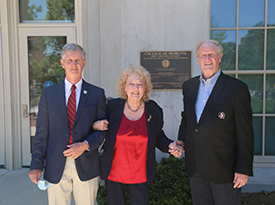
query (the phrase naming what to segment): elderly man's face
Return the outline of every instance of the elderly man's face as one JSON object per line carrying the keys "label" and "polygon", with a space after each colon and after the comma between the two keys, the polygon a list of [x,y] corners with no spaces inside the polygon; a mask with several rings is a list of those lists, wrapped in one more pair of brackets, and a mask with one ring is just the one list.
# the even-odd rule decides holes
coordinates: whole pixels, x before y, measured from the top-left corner
{"label": "elderly man's face", "polygon": [[82,77],[82,70],[84,69],[86,62],[83,58],[82,52],[79,50],[74,52],[70,51],[66,52],[64,55],[63,59],[60,60],[62,66],[65,70],[65,72],[67,80],[73,84],[77,83]]}
{"label": "elderly man's face", "polygon": [[217,46],[211,43],[203,43],[199,48],[197,60],[198,60],[198,64],[201,66],[202,72],[204,79],[208,79],[212,77],[212,76],[216,74],[220,67],[219,63],[220,64],[223,54],[221,54],[219,55],[218,51]]}

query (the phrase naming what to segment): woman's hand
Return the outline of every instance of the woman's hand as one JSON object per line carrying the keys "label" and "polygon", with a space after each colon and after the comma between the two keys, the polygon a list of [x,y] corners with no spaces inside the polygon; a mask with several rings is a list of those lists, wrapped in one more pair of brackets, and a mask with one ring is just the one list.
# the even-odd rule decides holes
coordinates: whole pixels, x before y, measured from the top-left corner
{"label": "woman's hand", "polygon": [[96,130],[102,131],[107,130],[108,130],[108,126],[109,122],[106,120],[100,120],[93,123],[93,129]]}
{"label": "woman's hand", "polygon": [[178,158],[180,158],[183,153],[184,147],[184,143],[182,141],[176,140],[178,141],[174,141],[174,142],[169,144],[169,153]]}

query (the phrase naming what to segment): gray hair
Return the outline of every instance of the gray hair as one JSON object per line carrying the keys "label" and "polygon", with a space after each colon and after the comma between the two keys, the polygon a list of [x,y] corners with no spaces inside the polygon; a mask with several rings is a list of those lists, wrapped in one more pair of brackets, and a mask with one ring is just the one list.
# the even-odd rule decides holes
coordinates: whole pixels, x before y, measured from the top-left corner
{"label": "gray hair", "polygon": [[212,44],[216,46],[218,50],[219,55],[223,53],[223,48],[219,43],[218,41],[210,39],[211,40],[204,40],[197,42],[196,47],[195,45],[196,57],[198,57],[198,54],[200,46],[205,43],[208,44]]}
{"label": "gray hair", "polygon": [[61,59],[64,60],[63,58],[65,54],[65,53],[70,51],[73,52],[80,51],[82,52],[83,60],[86,60],[86,52],[80,45],[73,43],[67,43],[69,44],[65,44],[62,50],[61,55]]}

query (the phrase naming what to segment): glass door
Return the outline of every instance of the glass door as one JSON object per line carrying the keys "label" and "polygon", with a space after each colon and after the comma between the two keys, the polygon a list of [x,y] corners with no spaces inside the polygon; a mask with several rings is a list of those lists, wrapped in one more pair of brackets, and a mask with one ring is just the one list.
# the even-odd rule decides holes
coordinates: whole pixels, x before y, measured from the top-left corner
{"label": "glass door", "polygon": [[64,70],[60,64],[60,56],[63,46],[67,43],[74,42],[74,28],[19,28],[20,69],[21,101],[22,105],[21,109],[22,117],[22,146],[23,166],[29,166],[31,158],[32,143],[36,130],[36,118],[38,110],[38,105],[42,89],[62,81],[65,76]]}

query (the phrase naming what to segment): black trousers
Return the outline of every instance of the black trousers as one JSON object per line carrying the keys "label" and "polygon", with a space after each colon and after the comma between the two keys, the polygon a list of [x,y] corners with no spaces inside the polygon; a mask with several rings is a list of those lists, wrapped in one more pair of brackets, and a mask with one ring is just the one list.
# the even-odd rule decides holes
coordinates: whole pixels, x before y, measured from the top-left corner
{"label": "black trousers", "polygon": [[234,189],[233,186],[233,182],[231,183],[220,184],[210,183],[203,180],[200,175],[196,170],[191,178],[190,176],[189,179],[190,184],[191,188],[191,191],[192,195],[193,205],[240,205],[241,203],[241,188],[238,188]]}
{"label": "black trousers", "polygon": [[146,183],[136,184],[125,184],[111,181],[107,179],[105,182],[106,184],[108,203],[108,205],[125,205],[126,203],[125,198],[125,194],[126,190],[128,190],[130,195],[131,205],[148,205],[149,201],[149,186],[147,182]]}

